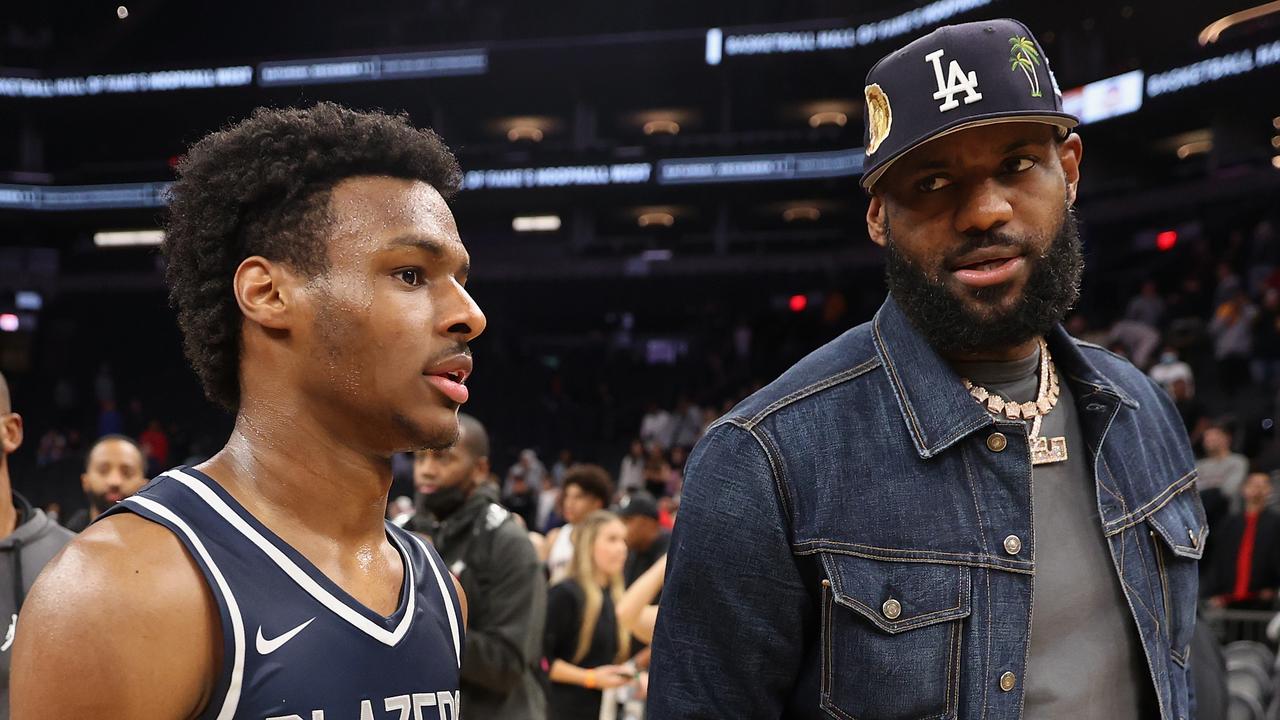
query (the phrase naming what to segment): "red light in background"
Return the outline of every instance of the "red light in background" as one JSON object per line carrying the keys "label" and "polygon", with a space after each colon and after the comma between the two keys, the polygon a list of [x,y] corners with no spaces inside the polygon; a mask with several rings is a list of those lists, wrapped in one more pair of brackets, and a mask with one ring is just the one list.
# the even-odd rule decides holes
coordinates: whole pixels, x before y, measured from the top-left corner
{"label": "red light in background", "polygon": [[17,314],[5,313],[0,315],[0,331],[9,332],[15,332],[19,329],[20,323]]}
{"label": "red light in background", "polygon": [[792,296],[789,300],[788,304],[791,311],[797,313],[804,311],[808,305],[808,298],[804,295],[798,294]]}
{"label": "red light in background", "polygon": [[1159,232],[1156,236],[1156,246],[1158,250],[1163,251],[1171,250],[1176,244],[1178,237],[1177,231],[1172,230]]}

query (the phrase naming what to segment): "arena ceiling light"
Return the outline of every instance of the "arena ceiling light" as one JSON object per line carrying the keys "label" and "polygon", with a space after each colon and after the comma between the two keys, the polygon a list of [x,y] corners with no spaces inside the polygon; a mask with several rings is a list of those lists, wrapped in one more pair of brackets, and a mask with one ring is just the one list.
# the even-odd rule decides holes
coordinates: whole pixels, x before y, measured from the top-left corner
{"label": "arena ceiling light", "polygon": [[832,125],[842,127],[848,124],[848,117],[846,113],[837,111],[825,111],[812,114],[809,118],[809,124],[811,128],[818,128],[823,126]]}
{"label": "arena ceiling light", "polygon": [[655,211],[657,212],[646,212],[639,215],[637,219],[638,226],[642,228],[655,227],[672,227],[675,222],[675,218],[673,214],[669,212]]}
{"label": "arena ceiling light", "polygon": [[514,231],[519,232],[551,232],[559,230],[562,225],[561,218],[557,215],[542,215],[540,216],[518,216],[513,218],[512,225]]}
{"label": "arena ceiling light", "polygon": [[1217,42],[1223,32],[1233,27],[1271,14],[1280,13],[1280,0],[1276,0],[1227,15],[1207,25],[1198,36],[1199,45],[1204,46]]}
{"label": "arena ceiling light", "polygon": [[673,135],[677,135],[680,131],[680,125],[673,120],[665,119],[657,119],[645,122],[642,128],[645,135],[654,135],[658,134]]}
{"label": "arena ceiling light", "polygon": [[815,222],[821,218],[821,212],[819,208],[812,205],[795,205],[785,208],[782,215],[783,220],[788,223],[799,222]]}
{"label": "arena ceiling light", "polygon": [[94,233],[94,244],[98,247],[139,247],[158,246],[162,244],[165,236],[164,232],[160,230],[129,230],[127,231],[103,231]]}

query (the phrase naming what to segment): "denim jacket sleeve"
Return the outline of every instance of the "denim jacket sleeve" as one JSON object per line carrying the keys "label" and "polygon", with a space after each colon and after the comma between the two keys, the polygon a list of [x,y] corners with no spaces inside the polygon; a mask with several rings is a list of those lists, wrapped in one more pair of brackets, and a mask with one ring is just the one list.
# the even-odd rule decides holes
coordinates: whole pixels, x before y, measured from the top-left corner
{"label": "denim jacket sleeve", "polygon": [[774,469],[762,438],[728,420],[712,428],[691,454],[687,467],[680,511],[673,538],[654,642],[648,717],[655,719],[778,718],[784,714],[801,668],[811,602],[789,543],[789,524]]}

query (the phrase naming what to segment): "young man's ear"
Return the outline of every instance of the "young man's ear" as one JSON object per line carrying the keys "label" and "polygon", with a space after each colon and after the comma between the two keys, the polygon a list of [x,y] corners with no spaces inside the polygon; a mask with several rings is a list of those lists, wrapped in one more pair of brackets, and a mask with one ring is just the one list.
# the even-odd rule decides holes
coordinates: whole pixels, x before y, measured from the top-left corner
{"label": "young man's ear", "polygon": [[287,329],[296,296],[295,290],[297,277],[283,264],[275,263],[260,256],[252,256],[242,261],[235,273],[233,282],[235,298],[245,318],[266,328],[278,330]]}
{"label": "young man's ear", "polygon": [[882,247],[886,246],[888,237],[887,228],[887,211],[879,194],[872,194],[868,208],[866,218],[868,233],[871,240],[876,244]]}
{"label": "young man's ear", "polygon": [[0,416],[0,447],[6,456],[15,452],[22,445],[24,434],[23,418],[17,413],[11,412]]}

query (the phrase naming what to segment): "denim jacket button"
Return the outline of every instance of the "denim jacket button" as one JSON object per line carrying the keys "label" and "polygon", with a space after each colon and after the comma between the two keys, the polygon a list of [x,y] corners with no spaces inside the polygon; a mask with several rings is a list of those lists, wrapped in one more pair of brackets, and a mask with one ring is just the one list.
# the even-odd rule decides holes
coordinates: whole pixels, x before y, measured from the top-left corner
{"label": "denim jacket button", "polygon": [[900,603],[896,599],[890,598],[883,603],[882,608],[882,612],[887,619],[891,620],[895,620],[900,617],[902,609]]}
{"label": "denim jacket button", "polygon": [[1016,675],[1011,672],[1004,672],[999,679],[999,685],[1001,690],[1007,692],[1013,689],[1016,683]]}
{"label": "denim jacket button", "polygon": [[1008,535],[1003,542],[1003,547],[1007,554],[1012,555],[1017,555],[1022,548],[1021,540],[1015,535]]}
{"label": "denim jacket button", "polygon": [[1008,444],[1007,438],[1003,433],[995,432],[988,436],[986,443],[989,450],[998,453],[1004,451]]}

